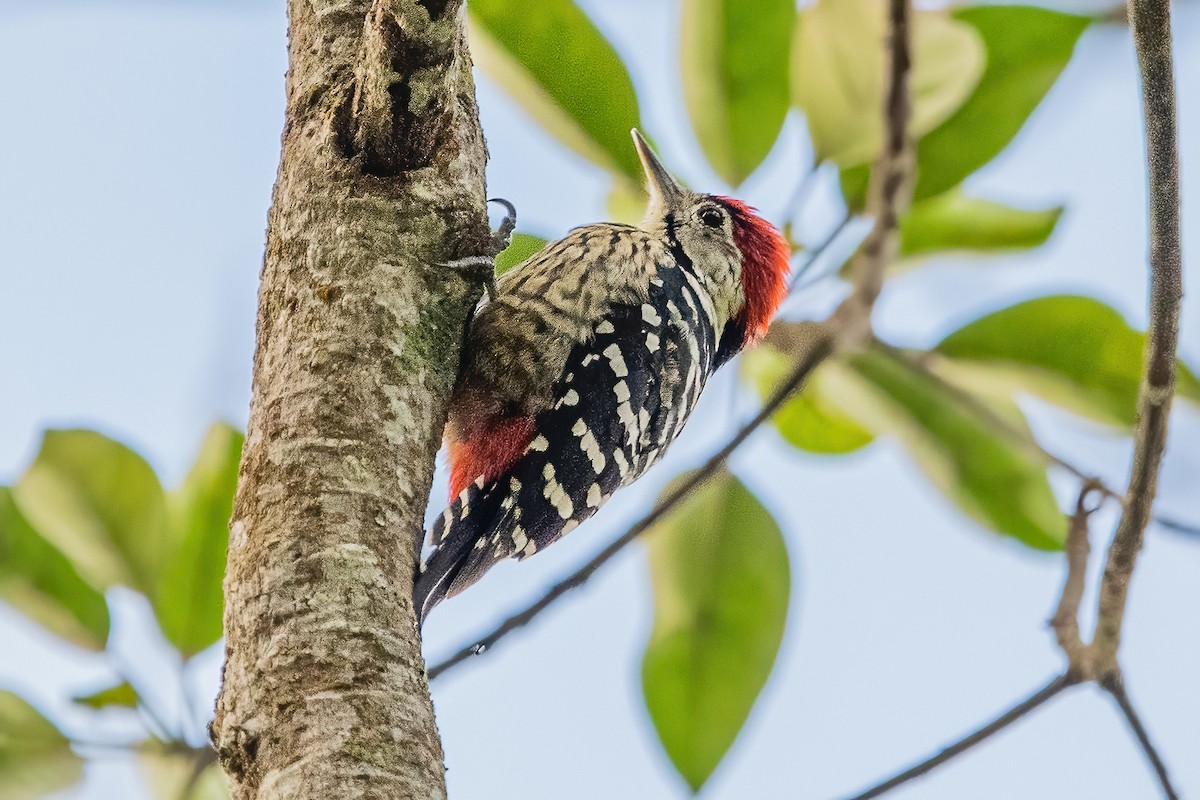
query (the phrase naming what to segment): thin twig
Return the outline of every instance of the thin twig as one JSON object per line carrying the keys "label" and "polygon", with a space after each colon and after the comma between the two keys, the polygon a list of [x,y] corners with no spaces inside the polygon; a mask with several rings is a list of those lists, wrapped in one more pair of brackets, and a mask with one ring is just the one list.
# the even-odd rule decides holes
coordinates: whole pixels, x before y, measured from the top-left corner
{"label": "thin twig", "polygon": [[911,108],[908,75],[911,67],[909,18],[911,13],[911,0],[891,0],[888,4],[888,67],[886,74],[883,114],[884,122],[883,147],[872,169],[868,191],[868,204],[876,222],[862,243],[858,257],[850,266],[850,274],[855,282],[854,296],[863,307],[870,309],[881,291],[886,267],[895,260],[899,245],[896,233],[900,217],[906,212],[911,201],[913,168],[915,161],[913,142],[908,130]]}
{"label": "thin twig", "polygon": [[1040,689],[993,720],[941,750],[937,754],[870,788],[846,800],[868,800],[879,796],[907,782],[924,775],[1002,730],[1031,712],[1073,684],[1073,680],[1064,674],[1055,678]]}
{"label": "thin twig", "polygon": [[1138,399],[1138,421],[1134,438],[1134,455],[1124,508],[1111,544],[1099,594],[1099,609],[1093,648],[1099,676],[1117,671],[1117,653],[1131,575],[1149,522],[1167,436],[1168,420],[1174,390],[1182,285],[1180,230],[1180,198],[1169,0],[1131,0],[1129,10],[1141,78],[1145,118],[1149,192],[1149,263],[1150,281],[1149,322],[1143,374]]}
{"label": "thin twig", "polygon": [[[851,213],[846,213],[839,222],[820,243],[804,253],[805,259],[793,273],[788,284],[789,293],[801,290],[811,285],[815,280],[801,283],[801,279],[808,273],[820,258],[846,228],[852,218]],[[817,276],[817,280],[824,276]]]}
{"label": "thin twig", "polygon": [[1057,609],[1050,623],[1055,633],[1058,644],[1068,659],[1070,673],[1077,681],[1090,674],[1086,663],[1088,650],[1080,635],[1078,614],[1086,584],[1087,563],[1090,549],[1088,524],[1090,516],[1097,508],[1087,506],[1088,497],[1098,489],[1096,481],[1088,481],[1081,487],[1069,528],[1066,549],[1067,572]]}
{"label": "thin twig", "polygon": [[1200,525],[1193,525],[1185,523],[1181,521],[1156,515],[1152,520],[1158,525],[1166,529],[1194,538],[1200,538]]}
{"label": "thin twig", "polygon": [[1124,717],[1158,779],[1164,795],[1169,800],[1178,800],[1179,795],[1172,785],[1167,769],[1129,697],[1122,676],[1118,674],[1102,682],[1102,686],[1116,701]]}
{"label": "thin twig", "polygon": [[634,540],[650,528],[722,467],[733,452],[759,427],[775,413],[820,363],[834,351],[836,337],[833,331],[826,328],[823,334],[812,339],[811,347],[799,360],[787,379],[782,382],[756,415],[748,422],[716,453],[704,464],[665,494],[651,511],[589,561],[570,575],[552,586],[540,599],[522,611],[509,617],[492,631],[459,650],[453,655],[429,669],[429,677],[432,681],[454,666],[493,647],[499,640],[528,623],[565,593],[582,585],[602,566]]}

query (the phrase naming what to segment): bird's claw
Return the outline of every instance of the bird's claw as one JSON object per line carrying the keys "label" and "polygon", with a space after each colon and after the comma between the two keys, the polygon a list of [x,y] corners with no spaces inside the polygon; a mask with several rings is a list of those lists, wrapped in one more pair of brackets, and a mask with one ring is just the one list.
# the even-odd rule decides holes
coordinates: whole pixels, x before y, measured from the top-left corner
{"label": "bird's claw", "polygon": [[510,245],[512,233],[515,229],[517,218],[515,206],[508,200],[501,198],[490,198],[487,202],[501,204],[505,209],[506,213],[496,231],[492,232],[491,243],[492,256],[496,256]]}
{"label": "bird's claw", "polygon": [[473,256],[439,264],[438,266],[454,269],[473,279],[483,282],[489,301],[496,298],[495,259],[498,254],[508,247],[513,232],[516,226],[516,208],[511,202],[501,198],[492,198],[487,201],[497,203],[505,207],[506,213],[499,226],[491,235],[487,255]]}

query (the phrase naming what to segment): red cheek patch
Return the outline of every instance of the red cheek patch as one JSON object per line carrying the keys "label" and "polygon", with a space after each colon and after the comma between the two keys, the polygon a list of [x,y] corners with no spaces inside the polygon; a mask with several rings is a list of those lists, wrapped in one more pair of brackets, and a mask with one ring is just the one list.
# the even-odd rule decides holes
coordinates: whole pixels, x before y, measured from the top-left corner
{"label": "red cheek patch", "polygon": [[737,316],[746,333],[745,346],[756,342],[764,336],[772,318],[787,293],[786,279],[790,271],[790,248],[781,233],[771,224],[756,214],[752,208],[735,199],[722,197],[718,198],[730,209],[733,225],[733,239],[743,258],[742,275],[744,306]]}

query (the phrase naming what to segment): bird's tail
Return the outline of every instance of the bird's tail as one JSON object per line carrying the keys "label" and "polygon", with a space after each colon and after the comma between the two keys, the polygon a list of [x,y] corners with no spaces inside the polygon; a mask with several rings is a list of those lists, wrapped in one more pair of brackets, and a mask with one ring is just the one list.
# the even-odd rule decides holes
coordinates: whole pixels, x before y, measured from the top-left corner
{"label": "bird's tail", "polygon": [[423,623],[429,612],[444,599],[459,593],[479,579],[493,563],[509,555],[507,551],[493,552],[489,545],[497,529],[505,524],[508,515],[502,507],[503,494],[494,483],[482,488],[472,483],[456,497],[442,515],[437,518],[429,532],[429,540],[435,548],[421,566],[414,582],[414,604],[419,625]]}

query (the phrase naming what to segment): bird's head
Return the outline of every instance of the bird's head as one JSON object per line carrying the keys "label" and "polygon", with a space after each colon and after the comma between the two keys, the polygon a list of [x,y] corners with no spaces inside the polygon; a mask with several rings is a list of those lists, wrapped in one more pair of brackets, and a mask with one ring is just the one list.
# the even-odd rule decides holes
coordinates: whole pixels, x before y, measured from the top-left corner
{"label": "bird's head", "polygon": [[[738,325],[744,337],[743,346],[756,342],[765,334],[771,319],[786,294],[790,250],[782,234],[747,205],[733,198],[692,192],[676,182],[638,130],[631,132],[647,178],[650,201],[643,227],[665,235],[677,260],[687,260],[707,279],[715,303],[727,307],[730,321]],[[716,296],[723,290],[729,293],[729,297]]]}

